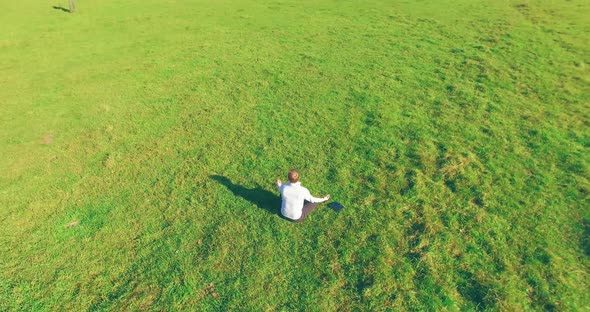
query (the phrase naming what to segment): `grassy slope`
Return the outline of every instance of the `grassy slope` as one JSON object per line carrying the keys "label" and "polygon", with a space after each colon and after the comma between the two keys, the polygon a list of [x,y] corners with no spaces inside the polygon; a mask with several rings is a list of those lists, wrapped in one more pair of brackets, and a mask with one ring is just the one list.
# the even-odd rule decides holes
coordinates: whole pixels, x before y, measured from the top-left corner
{"label": "grassy slope", "polygon": [[[313,306],[316,310],[394,309],[579,309],[590,305],[588,292],[590,243],[589,180],[589,5],[581,1],[437,1],[432,3],[381,1],[78,1],[78,12],[70,16],[45,4],[28,1],[3,1],[0,17],[0,154],[0,310],[233,309],[300,309]],[[301,168],[304,183],[316,194],[329,193],[347,207],[340,215],[322,207],[300,226],[287,223],[275,214],[279,201],[271,182],[291,167]],[[48,134],[54,136],[50,145],[42,142]],[[77,220],[81,225],[69,228],[64,225]]]}

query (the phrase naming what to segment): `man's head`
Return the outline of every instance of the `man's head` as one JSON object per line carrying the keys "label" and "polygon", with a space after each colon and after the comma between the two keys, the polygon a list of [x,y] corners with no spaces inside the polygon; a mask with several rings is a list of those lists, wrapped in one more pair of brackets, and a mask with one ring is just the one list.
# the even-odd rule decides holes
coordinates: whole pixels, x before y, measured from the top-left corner
{"label": "man's head", "polygon": [[290,169],[288,173],[288,178],[291,183],[295,183],[299,181],[299,172],[295,169]]}

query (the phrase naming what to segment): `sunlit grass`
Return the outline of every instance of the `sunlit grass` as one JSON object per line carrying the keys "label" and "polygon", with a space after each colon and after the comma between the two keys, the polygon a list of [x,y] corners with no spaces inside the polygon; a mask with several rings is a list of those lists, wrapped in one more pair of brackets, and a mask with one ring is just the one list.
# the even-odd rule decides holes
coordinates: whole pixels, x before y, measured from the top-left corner
{"label": "sunlit grass", "polygon": [[[51,8],[68,2],[4,1],[0,15],[0,263],[0,310],[286,310],[528,310],[580,310],[590,305],[588,292],[590,243],[589,156],[590,51],[588,42],[590,6],[583,1],[448,1],[414,2],[378,1],[78,1],[75,14]],[[329,194],[346,207],[340,214],[322,205],[301,224],[291,224],[278,216],[279,198],[272,182],[293,166],[301,171],[303,184],[316,195]]]}

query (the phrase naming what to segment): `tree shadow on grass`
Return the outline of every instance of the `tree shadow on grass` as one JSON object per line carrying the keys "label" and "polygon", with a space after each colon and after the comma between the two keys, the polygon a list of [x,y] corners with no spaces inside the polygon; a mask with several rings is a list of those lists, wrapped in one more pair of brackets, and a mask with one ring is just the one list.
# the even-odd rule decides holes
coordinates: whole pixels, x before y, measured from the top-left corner
{"label": "tree shadow on grass", "polygon": [[60,10],[64,12],[70,13],[72,12],[68,9],[60,6],[54,6],[51,8],[58,10]]}
{"label": "tree shadow on grass", "polygon": [[243,198],[247,200],[261,209],[265,210],[270,213],[280,216],[279,211],[281,201],[279,196],[273,193],[258,186],[255,188],[249,189],[245,187],[240,185],[234,184],[227,178],[223,176],[217,175],[213,175],[209,177],[223,185],[228,189],[235,195]]}

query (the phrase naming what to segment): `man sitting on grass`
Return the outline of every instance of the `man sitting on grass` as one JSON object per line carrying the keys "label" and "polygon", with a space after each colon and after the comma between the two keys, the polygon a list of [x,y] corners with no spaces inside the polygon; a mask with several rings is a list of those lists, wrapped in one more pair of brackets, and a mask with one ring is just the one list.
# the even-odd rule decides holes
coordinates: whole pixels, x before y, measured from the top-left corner
{"label": "man sitting on grass", "polygon": [[281,195],[282,200],[281,209],[281,214],[288,219],[295,222],[300,222],[318,205],[316,204],[329,200],[330,195],[320,198],[313,197],[308,189],[302,186],[299,181],[299,174],[297,170],[291,169],[288,174],[289,183],[282,183],[280,179],[277,179],[276,183]]}

